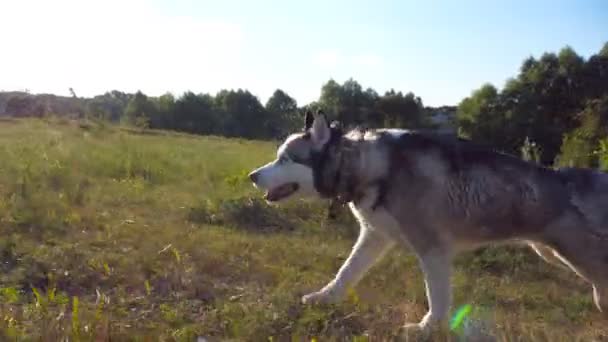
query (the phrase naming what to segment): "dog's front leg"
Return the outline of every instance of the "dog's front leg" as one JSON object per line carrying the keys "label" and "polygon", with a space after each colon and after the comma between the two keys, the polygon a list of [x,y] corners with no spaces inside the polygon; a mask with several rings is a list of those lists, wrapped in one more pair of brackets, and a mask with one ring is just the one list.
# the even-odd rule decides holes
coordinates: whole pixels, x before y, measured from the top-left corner
{"label": "dog's front leg", "polygon": [[451,256],[443,250],[437,249],[426,253],[420,257],[421,268],[424,274],[429,311],[427,313],[419,323],[411,323],[403,325],[406,331],[415,331],[427,333],[433,328],[440,326],[446,322],[447,317],[451,303],[451,287],[450,283],[451,267]]}
{"label": "dog's front leg", "polygon": [[379,232],[362,225],[357,242],[355,244],[349,256],[336,274],[335,278],[319,291],[304,296],[302,299],[303,304],[312,303],[328,303],[335,302],[341,299],[349,288],[354,287],[376,261],[380,259],[394,244],[390,238]]}

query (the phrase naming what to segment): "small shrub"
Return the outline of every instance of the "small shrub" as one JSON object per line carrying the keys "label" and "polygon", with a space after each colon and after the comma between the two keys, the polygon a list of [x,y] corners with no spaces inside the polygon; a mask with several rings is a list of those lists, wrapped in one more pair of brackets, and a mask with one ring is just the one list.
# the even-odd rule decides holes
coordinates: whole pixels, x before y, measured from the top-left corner
{"label": "small shrub", "polygon": [[534,162],[538,164],[541,160],[542,152],[542,148],[532,141],[527,137],[526,137],[523,145],[520,150],[523,160]]}
{"label": "small shrub", "polygon": [[193,222],[205,224],[225,225],[250,231],[266,232],[289,231],[293,230],[296,223],[283,212],[266,204],[263,200],[247,197],[221,201],[215,204],[210,201],[204,201],[198,206],[191,209],[188,215],[188,219]]}
{"label": "small shrub", "polygon": [[587,102],[585,109],[576,115],[580,118],[580,126],[568,133],[564,135],[560,153],[556,159],[556,165],[564,167],[603,167],[602,162],[602,141],[605,142],[608,134],[607,126],[608,114],[608,95],[603,98]]}
{"label": "small shrub", "polygon": [[214,205],[212,201],[208,200],[204,200],[197,206],[190,209],[187,216],[187,219],[192,222],[202,224],[221,224],[221,221],[217,214],[218,208]]}
{"label": "small shrub", "polygon": [[600,140],[599,148],[597,152],[600,164],[600,169],[603,171],[608,171],[608,138],[601,141]]}
{"label": "small shrub", "polygon": [[275,231],[290,230],[294,229],[293,221],[288,218],[284,213],[269,206],[262,199],[244,198],[224,201],[220,204],[220,210],[225,225],[232,225],[249,230]]}

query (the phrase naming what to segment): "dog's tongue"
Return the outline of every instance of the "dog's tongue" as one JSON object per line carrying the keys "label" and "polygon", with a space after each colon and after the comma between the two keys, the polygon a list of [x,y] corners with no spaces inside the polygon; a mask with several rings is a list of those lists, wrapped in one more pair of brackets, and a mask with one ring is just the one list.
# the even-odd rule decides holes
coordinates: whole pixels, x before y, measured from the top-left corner
{"label": "dog's tongue", "polygon": [[276,201],[284,197],[289,196],[289,195],[297,190],[297,184],[293,183],[288,183],[275,188],[268,191],[265,195],[265,199],[269,201]]}

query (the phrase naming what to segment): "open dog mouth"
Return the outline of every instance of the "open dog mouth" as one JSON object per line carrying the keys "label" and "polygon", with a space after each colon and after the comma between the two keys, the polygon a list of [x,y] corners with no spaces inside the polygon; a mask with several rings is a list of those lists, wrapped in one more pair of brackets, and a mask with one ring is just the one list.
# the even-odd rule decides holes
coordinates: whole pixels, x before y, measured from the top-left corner
{"label": "open dog mouth", "polygon": [[274,188],[267,191],[264,197],[267,201],[274,202],[282,199],[292,194],[297,191],[299,187],[297,183],[287,183]]}

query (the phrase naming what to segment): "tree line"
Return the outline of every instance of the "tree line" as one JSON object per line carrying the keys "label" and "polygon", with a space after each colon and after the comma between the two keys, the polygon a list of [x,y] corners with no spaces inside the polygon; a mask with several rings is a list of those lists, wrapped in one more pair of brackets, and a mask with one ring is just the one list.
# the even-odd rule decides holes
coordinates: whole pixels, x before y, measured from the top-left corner
{"label": "tree line", "polygon": [[72,90],[72,98],[49,95],[31,95],[24,93],[0,93],[0,115],[25,116],[69,113],[77,117],[86,117],[133,124],[143,127],[181,131],[188,133],[257,139],[277,139],[301,127],[303,110],[320,108],[347,126],[362,125],[369,127],[435,128],[448,126],[460,135],[509,153],[519,154],[523,152],[545,165],[608,167],[608,58],[608,42],[599,51],[586,59],[567,46],[557,53],[547,52],[538,58],[528,57],[522,63],[518,73],[507,81],[501,90],[491,84],[485,84],[465,98],[455,107],[430,108],[423,105],[422,99],[411,92],[405,93],[393,90],[381,94],[350,79],[341,84],[331,79],[322,86],[318,101],[301,106],[283,90],[277,89],[264,105],[246,89],[222,90],[214,95],[187,92],[177,97],[170,93],[157,97],[151,97],[141,92],[130,94],[114,90],[92,98],[78,98]]}
{"label": "tree line", "polygon": [[[140,92],[129,94],[118,91],[113,91],[88,99],[57,97],[53,99],[52,95],[36,96],[15,93],[5,102],[4,111],[7,115],[18,116],[42,116],[46,113],[61,114],[68,110],[75,116],[101,119],[116,122],[123,122],[156,129],[166,129],[204,135],[217,135],[255,139],[271,139],[281,137],[288,133],[301,128],[303,117],[301,113],[307,109],[323,108],[330,115],[347,125],[389,126],[418,128],[434,126],[431,118],[434,109],[424,107],[421,99],[410,92],[405,94],[391,90],[382,95],[370,88],[364,89],[356,80],[350,79],[341,84],[331,80],[324,84],[318,101],[300,107],[294,98],[281,89],[277,89],[264,105],[248,90],[221,90],[216,95],[187,92],[178,97],[168,93],[158,97],[152,97]],[[2,113],[2,94],[0,94],[0,113]],[[447,109],[455,113],[455,107]]]}
{"label": "tree line", "polygon": [[[295,99],[282,90],[277,89],[264,105],[247,90],[222,90],[215,95],[187,92],[178,98],[168,94],[153,99],[138,91],[126,105],[124,112],[124,119],[136,123],[140,122],[152,128],[167,129],[199,134],[208,134],[259,139],[277,138],[302,127],[302,112],[309,109],[323,108],[331,116],[347,125],[370,125],[375,127],[388,125],[402,127],[421,127],[432,126],[431,120],[425,120],[428,109],[425,109],[420,98],[411,93],[404,94],[392,90],[381,96],[372,89],[364,89],[357,81],[350,79],[340,85],[332,79],[322,86],[320,99],[300,108]],[[95,116],[104,116],[103,110],[99,110]]]}

